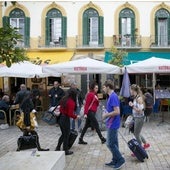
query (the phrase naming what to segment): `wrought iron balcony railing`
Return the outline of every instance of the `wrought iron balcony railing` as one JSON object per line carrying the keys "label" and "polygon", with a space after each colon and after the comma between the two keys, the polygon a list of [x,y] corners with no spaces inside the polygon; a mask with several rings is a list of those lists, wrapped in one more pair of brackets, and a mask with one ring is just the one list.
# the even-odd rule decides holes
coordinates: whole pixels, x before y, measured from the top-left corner
{"label": "wrought iron balcony railing", "polygon": [[90,49],[97,49],[104,48],[103,39],[101,39],[97,36],[76,36],[76,48],[83,49],[87,49],[85,48]]}
{"label": "wrought iron balcony railing", "polygon": [[56,39],[49,37],[50,38],[46,37],[48,38],[44,37],[39,37],[38,42],[38,47],[41,48],[66,48],[67,44],[67,38],[64,38],[60,37]]}
{"label": "wrought iron balcony railing", "polygon": [[118,48],[141,48],[141,36],[137,35],[133,35],[133,36],[129,34],[125,34],[127,35],[113,35],[113,45]]}
{"label": "wrought iron balcony railing", "polygon": [[151,35],[150,38],[150,47],[153,48],[170,48],[170,35],[158,35],[160,36]]}

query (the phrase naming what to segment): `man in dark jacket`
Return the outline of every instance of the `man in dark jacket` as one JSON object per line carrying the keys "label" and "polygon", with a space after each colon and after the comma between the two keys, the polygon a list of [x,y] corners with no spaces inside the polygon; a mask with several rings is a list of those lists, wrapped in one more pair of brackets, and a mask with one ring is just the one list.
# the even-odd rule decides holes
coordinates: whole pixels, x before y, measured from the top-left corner
{"label": "man in dark jacket", "polygon": [[[0,110],[1,110],[5,111],[7,118],[7,122],[9,125],[9,113],[10,103],[9,102],[10,100],[8,95],[4,95],[2,98],[2,100],[0,100]],[[4,119],[4,116],[3,118],[4,115],[2,115],[2,119]],[[1,118],[1,113],[0,116]]]}
{"label": "man in dark jacket", "polygon": [[58,81],[54,81],[54,87],[52,87],[49,91],[50,103],[50,107],[58,106],[61,99],[65,94],[63,89],[60,88],[59,85]]}

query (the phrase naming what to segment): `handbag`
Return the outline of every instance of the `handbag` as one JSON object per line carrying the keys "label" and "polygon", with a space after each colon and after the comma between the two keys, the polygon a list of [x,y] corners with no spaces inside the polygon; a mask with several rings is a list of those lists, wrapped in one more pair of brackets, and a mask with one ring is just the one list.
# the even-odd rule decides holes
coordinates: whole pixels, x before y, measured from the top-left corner
{"label": "handbag", "polygon": [[17,141],[17,145],[18,145],[17,151],[28,149],[35,148],[37,148],[38,144],[37,146],[37,136],[35,135],[27,135],[25,136],[20,136]]}
{"label": "handbag", "polygon": [[49,107],[51,108],[47,111],[51,112],[51,114],[53,114],[55,116],[60,116],[60,105],[56,106],[58,107]]}
{"label": "handbag", "polygon": [[61,106],[56,106],[58,107],[52,107],[48,110],[45,112],[44,113],[42,119],[42,120],[50,125],[53,125],[57,123],[57,117],[61,116],[60,115],[60,109],[59,111],[60,107]]}
{"label": "handbag", "polygon": [[24,113],[22,112],[19,117],[18,122],[17,120],[16,126],[20,128],[22,130],[26,129],[27,130],[33,130],[38,127],[38,125],[35,114],[36,113],[32,112],[30,114],[30,121],[31,125],[30,126],[26,126],[24,123]]}
{"label": "handbag", "polygon": [[133,116],[131,115],[129,115],[126,119],[125,123],[124,124],[126,128],[129,128],[133,120]]}

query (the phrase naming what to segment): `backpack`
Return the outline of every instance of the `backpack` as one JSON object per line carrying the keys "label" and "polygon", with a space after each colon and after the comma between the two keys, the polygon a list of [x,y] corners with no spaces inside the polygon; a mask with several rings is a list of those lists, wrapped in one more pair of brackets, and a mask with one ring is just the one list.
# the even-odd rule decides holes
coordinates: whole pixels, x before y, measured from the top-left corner
{"label": "backpack", "polygon": [[153,106],[154,104],[154,100],[153,96],[149,93],[146,93],[145,96],[145,101],[146,107],[149,106]]}

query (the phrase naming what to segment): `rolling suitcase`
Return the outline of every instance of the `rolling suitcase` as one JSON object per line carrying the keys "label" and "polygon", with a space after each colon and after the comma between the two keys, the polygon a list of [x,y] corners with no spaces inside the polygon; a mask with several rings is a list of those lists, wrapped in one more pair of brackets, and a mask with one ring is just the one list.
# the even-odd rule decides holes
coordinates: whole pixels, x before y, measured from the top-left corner
{"label": "rolling suitcase", "polygon": [[123,135],[119,132],[119,133],[122,137],[123,139],[127,144],[129,148],[134,154],[139,161],[144,162],[144,159],[147,158],[148,160],[148,155],[143,147],[138,143],[136,139],[131,139],[131,140],[127,142]]}
{"label": "rolling suitcase", "polygon": [[70,149],[74,143],[78,135],[78,132],[75,130],[71,130],[70,133],[69,137],[68,148]]}
{"label": "rolling suitcase", "polygon": [[128,146],[130,149],[134,154],[139,161],[144,162],[144,159],[147,158],[148,160],[148,155],[143,147],[138,143],[136,139],[130,139],[132,140],[128,141]]}

